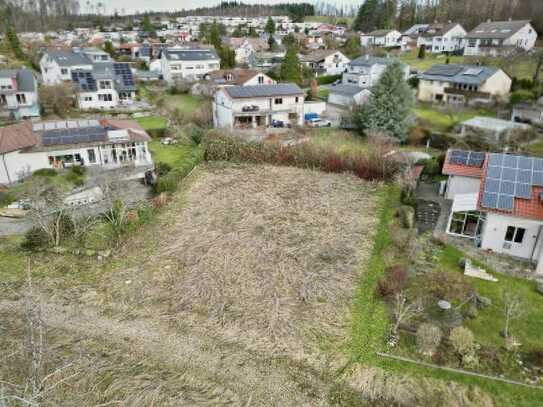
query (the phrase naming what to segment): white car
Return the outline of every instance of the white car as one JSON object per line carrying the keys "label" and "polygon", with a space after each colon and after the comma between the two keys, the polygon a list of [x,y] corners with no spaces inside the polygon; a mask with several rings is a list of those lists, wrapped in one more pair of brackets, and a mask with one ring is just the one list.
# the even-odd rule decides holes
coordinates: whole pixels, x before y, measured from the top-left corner
{"label": "white car", "polygon": [[325,127],[331,127],[331,123],[329,120],[319,119],[321,118],[316,118],[308,121],[307,124],[310,127],[320,128]]}

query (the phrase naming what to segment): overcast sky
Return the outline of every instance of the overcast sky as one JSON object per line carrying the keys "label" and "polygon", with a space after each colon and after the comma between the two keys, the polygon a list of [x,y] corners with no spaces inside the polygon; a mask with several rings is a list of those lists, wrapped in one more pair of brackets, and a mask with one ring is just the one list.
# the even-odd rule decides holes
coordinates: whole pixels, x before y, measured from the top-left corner
{"label": "overcast sky", "polygon": [[[184,9],[189,9],[198,7],[215,5],[221,2],[218,0],[101,0],[106,6],[108,14],[112,14],[116,8],[120,13],[123,8],[127,14],[133,13],[136,11],[172,11]],[[245,2],[255,4],[268,4],[286,2],[291,3],[302,2],[302,0],[245,0]],[[336,3],[351,4],[359,4],[363,2],[362,0],[341,0]],[[86,0],[79,2],[84,10],[86,7]],[[90,0],[95,3],[100,0]],[[332,0],[331,2],[336,2]]]}

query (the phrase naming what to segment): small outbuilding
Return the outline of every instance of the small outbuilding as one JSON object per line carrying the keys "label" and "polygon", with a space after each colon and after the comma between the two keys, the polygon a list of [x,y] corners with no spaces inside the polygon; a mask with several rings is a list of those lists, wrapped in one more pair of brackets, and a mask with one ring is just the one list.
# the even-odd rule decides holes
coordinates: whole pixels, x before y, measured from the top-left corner
{"label": "small outbuilding", "polygon": [[482,139],[488,143],[495,144],[506,141],[508,137],[512,135],[516,131],[522,131],[527,130],[531,127],[526,124],[489,117],[478,116],[461,123],[461,127],[460,136],[463,137],[473,136]]}

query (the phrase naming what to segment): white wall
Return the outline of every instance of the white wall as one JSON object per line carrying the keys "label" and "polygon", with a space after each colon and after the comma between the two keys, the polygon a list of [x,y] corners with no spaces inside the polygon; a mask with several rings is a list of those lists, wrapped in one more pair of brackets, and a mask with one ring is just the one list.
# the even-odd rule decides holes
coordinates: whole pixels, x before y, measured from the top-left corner
{"label": "white wall", "polygon": [[447,186],[445,196],[446,200],[447,199],[453,200],[457,194],[464,194],[475,193],[479,192],[481,182],[480,178],[475,177],[471,177],[456,175],[449,175],[447,182]]}
{"label": "white wall", "polygon": [[313,101],[309,101],[304,103],[303,112],[304,114],[315,113],[321,116],[326,109],[326,102]]}
{"label": "white wall", "polygon": [[[487,218],[483,230],[481,238],[481,248],[492,250],[496,252],[531,260],[533,254],[535,261],[539,255],[538,251],[534,250],[539,233],[539,230],[543,223],[513,216],[494,213],[487,213]],[[522,244],[511,242],[511,248],[504,247],[505,241],[505,236],[508,226],[512,226],[525,228],[526,232]]]}

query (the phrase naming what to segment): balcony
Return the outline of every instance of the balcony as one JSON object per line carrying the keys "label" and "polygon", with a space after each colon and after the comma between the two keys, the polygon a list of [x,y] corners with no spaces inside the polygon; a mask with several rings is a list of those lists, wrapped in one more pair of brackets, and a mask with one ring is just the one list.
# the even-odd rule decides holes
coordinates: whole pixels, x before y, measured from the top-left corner
{"label": "balcony", "polygon": [[447,87],[443,90],[446,94],[457,95],[461,95],[467,98],[480,98],[489,99],[491,96],[491,94],[486,92],[481,92],[472,90],[464,89],[460,89],[451,87]]}

